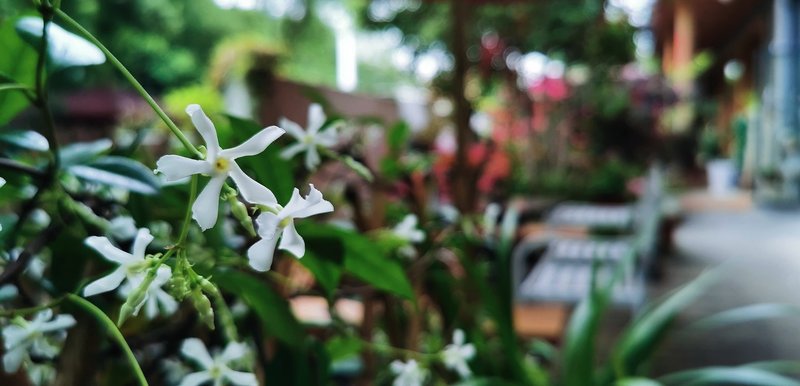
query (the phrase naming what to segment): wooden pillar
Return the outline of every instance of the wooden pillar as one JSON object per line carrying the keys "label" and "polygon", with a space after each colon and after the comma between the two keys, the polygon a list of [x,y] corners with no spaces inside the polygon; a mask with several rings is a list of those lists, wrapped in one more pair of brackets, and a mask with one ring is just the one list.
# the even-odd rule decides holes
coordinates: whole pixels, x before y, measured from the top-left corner
{"label": "wooden pillar", "polygon": [[673,79],[676,90],[682,98],[690,96],[693,89],[694,74],[692,72],[692,62],[695,55],[695,21],[690,5],[693,0],[679,0],[675,2],[675,17],[672,44],[672,53],[671,57],[672,61]]}
{"label": "wooden pillar", "polygon": [[452,24],[452,33],[451,50],[454,57],[453,92],[454,106],[454,121],[456,129],[457,153],[451,181],[455,206],[463,213],[468,213],[473,211],[477,194],[476,180],[474,168],[469,165],[468,154],[469,147],[474,141],[474,137],[469,125],[471,109],[465,95],[465,87],[468,63],[466,41],[466,26],[468,15],[468,5],[462,0],[451,0],[450,4]]}

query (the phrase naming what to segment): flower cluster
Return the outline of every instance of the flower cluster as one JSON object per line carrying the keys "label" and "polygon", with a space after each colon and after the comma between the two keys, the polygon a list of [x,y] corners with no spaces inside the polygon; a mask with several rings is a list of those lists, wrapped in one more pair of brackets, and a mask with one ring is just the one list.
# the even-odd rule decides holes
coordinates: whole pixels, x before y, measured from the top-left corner
{"label": "flower cluster", "polygon": [[[439,355],[439,357],[445,367],[456,372],[461,377],[465,379],[471,377],[471,371],[466,363],[475,356],[476,351],[473,344],[465,343],[465,335],[462,330],[458,329],[453,332],[452,343],[446,346]],[[427,370],[416,361],[412,359],[406,362],[395,360],[390,365],[390,370],[395,376],[393,386],[421,386],[427,377]]]}
{"label": "flower cluster", "polygon": [[[305,254],[305,244],[295,228],[292,220],[333,211],[333,204],[323,199],[322,194],[311,184],[309,193],[304,199],[296,188],[289,202],[284,207],[279,204],[274,194],[267,188],[245,174],[235,161],[239,157],[257,155],[284,133],[284,129],[274,126],[267,127],[239,146],[229,149],[220,149],[214,125],[198,105],[191,105],[185,109],[206,143],[206,155],[204,160],[196,160],[174,155],[166,155],[157,161],[157,171],[164,175],[167,181],[175,181],[197,174],[210,176],[211,180],[205,186],[192,207],[192,216],[204,231],[216,225],[221,189],[229,176],[236,185],[244,200],[254,205],[262,211],[255,221],[261,239],[248,249],[249,266],[264,272],[270,268],[275,247],[288,251],[299,258]],[[289,157],[301,151],[307,151],[306,166],[313,169],[319,162],[316,146],[331,146],[335,141],[335,128],[319,132],[325,121],[320,105],[312,105],[309,111],[309,131],[304,134],[298,125],[283,118],[282,123],[299,142],[284,151],[283,156]]]}

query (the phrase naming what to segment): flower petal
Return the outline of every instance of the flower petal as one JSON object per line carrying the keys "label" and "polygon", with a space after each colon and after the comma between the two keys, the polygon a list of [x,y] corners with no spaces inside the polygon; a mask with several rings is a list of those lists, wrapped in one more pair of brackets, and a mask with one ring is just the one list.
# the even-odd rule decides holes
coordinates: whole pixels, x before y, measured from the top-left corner
{"label": "flower petal", "polygon": [[137,233],[132,247],[132,254],[135,259],[139,260],[144,259],[147,246],[153,241],[154,237],[147,228],[140,228]]}
{"label": "flower petal", "polygon": [[463,330],[459,329],[455,329],[453,333],[453,337],[452,342],[455,345],[460,346],[464,344],[465,340],[465,335]]}
{"label": "flower petal", "polygon": [[179,305],[176,299],[160,288],[159,288],[154,291],[154,294],[159,305],[160,305],[164,315],[170,315],[176,312]]}
{"label": "flower petal", "polygon": [[307,132],[312,135],[316,134],[325,122],[326,120],[326,116],[323,109],[321,105],[314,103],[309,106],[308,113],[307,128],[308,128]]}
{"label": "flower petal", "polygon": [[321,160],[316,147],[314,146],[310,146],[307,151],[305,157],[305,165],[308,170],[313,170],[320,164]]}
{"label": "flower petal", "polygon": [[270,126],[263,129],[252,137],[241,144],[233,148],[223,150],[220,152],[220,156],[233,160],[240,157],[256,155],[262,152],[273,142],[286,132],[284,130],[276,126]]}
{"label": "flower petal", "polygon": [[335,145],[338,141],[338,135],[337,131],[341,124],[337,123],[330,126],[323,131],[317,134],[316,139],[316,143],[321,146],[327,147],[331,147]]}
{"label": "flower petal", "polygon": [[204,343],[199,338],[189,338],[184,340],[181,347],[181,354],[187,358],[195,361],[205,369],[210,369],[214,364],[212,359]]}
{"label": "flower petal", "polygon": [[83,294],[84,297],[88,297],[107,292],[112,291],[119,287],[126,276],[126,269],[124,266],[120,266],[111,273],[101,278],[96,280],[84,287]]}
{"label": "flower petal", "polygon": [[213,177],[203,189],[195,201],[192,207],[192,216],[203,231],[207,230],[215,225],[217,221],[221,188],[225,181],[226,176],[222,175]]}
{"label": "flower petal", "polygon": [[46,332],[62,330],[70,328],[76,324],[76,320],[72,315],[66,314],[57,315],[52,321],[46,323],[40,327],[39,332]]}
{"label": "flower petal", "polygon": [[105,259],[118,264],[125,265],[135,262],[136,260],[132,255],[119,249],[116,246],[112,245],[109,239],[105,237],[95,236],[90,236],[85,240],[85,244],[100,253]]}
{"label": "flower petal", "polygon": [[307,149],[309,145],[303,142],[297,142],[282,150],[279,154],[281,158],[286,159],[290,159],[299,153]]}
{"label": "flower petal", "polygon": [[219,358],[226,364],[234,361],[240,359],[246,355],[248,351],[248,348],[246,344],[237,342],[229,342],[222,353]]}
{"label": "flower petal", "polygon": [[213,379],[208,371],[202,371],[200,372],[190,373],[183,378],[181,382],[178,386],[198,386]]}
{"label": "flower petal", "polygon": [[310,188],[309,193],[305,200],[307,204],[306,208],[299,209],[291,213],[290,216],[294,218],[305,218],[313,215],[330,212],[334,211],[333,205],[328,201],[324,199],[321,192],[315,188],[313,184],[309,184]]}
{"label": "flower petal", "polygon": [[20,326],[11,324],[2,329],[2,334],[4,346],[6,350],[13,348],[17,346],[27,338],[29,334],[27,330]]}
{"label": "flower petal", "polygon": [[302,197],[298,188],[294,188],[290,199],[286,206],[282,209],[280,213],[281,217],[291,216],[292,214],[305,209],[308,205],[307,201]]}
{"label": "flower petal", "polygon": [[252,203],[274,207],[279,204],[273,192],[250,177],[234,162],[231,162],[229,169],[229,173],[234,182],[245,200]]}
{"label": "flower petal", "polygon": [[283,229],[283,230],[279,246],[280,249],[290,252],[298,258],[303,257],[305,252],[305,244],[303,239],[297,232],[293,222],[290,221]]}
{"label": "flower petal", "polygon": [[3,357],[3,361],[4,371],[9,374],[16,373],[19,369],[27,353],[27,348],[23,345],[24,346],[19,346],[5,353]]}
{"label": "flower petal", "polygon": [[258,386],[258,382],[256,377],[253,373],[237,371],[228,369],[223,372],[223,376],[229,380],[232,384],[239,386]]}
{"label": "flower petal", "polygon": [[197,160],[175,155],[163,155],[157,162],[155,172],[163,174],[167,182],[173,182],[187,177],[194,174],[209,174],[213,171],[210,163],[204,160]]}
{"label": "flower petal", "polygon": [[262,239],[252,245],[247,252],[249,264],[254,270],[262,272],[269,270],[273,261],[275,246],[277,243],[277,236],[270,239]]}
{"label": "flower petal", "polygon": [[279,126],[285,130],[288,134],[296,139],[301,142],[305,136],[305,131],[297,123],[286,118],[284,117],[279,119]]}
{"label": "flower petal", "polygon": [[279,217],[273,213],[267,212],[262,212],[256,219],[256,224],[258,228],[257,232],[262,239],[270,239],[274,238],[278,230],[278,225],[280,221],[280,217]]}
{"label": "flower petal", "polygon": [[215,159],[220,149],[215,127],[209,118],[205,114],[200,106],[196,104],[187,105],[185,112],[190,116],[192,122],[206,143],[207,153],[206,159]]}

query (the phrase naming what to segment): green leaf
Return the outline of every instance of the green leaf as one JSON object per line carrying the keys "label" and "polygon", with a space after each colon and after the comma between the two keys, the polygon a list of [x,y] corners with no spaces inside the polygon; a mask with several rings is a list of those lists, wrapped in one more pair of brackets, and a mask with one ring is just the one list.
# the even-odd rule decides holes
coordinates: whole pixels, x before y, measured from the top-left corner
{"label": "green leaf", "polygon": [[[12,22],[8,21],[0,25],[0,45],[3,53],[0,57],[0,71],[4,83],[17,83],[29,86],[34,85],[37,55],[36,51],[32,49],[20,39],[15,31]],[[5,124],[31,103],[23,94],[16,92],[0,93],[0,125]]]}
{"label": "green leaf", "polygon": [[[47,52],[50,63],[54,65],[53,69],[102,64],[107,59],[100,49],[88,41],[79,36],[69,32],[50,21],[47,28],[48,42]],[[21,38],[31,45],[34,49],[38,50],[41,44],[44,21],[39,17],[29,17],[22,17],[16,24],[16,29]]]}
{"label": "green leaf", "polygon": [[160,182],[152,170],[143,164],[131,158],[116,156],[104,156],[92,162],[89,166],[119,175],[124,176],[142,183],[157,191],[160,189]]}
{"label": "green leaf", "polygon": [[387,139],[390,151],[393,153],[398,153],[405,147],[409,137],[410,137],[411,131],[407,123],[402,121],[398,122],[390,128],[388,134]]}
{"label": "green leaf", "polygon": [[277,293],[263,280],[249,274],[237,271],[227,270],[217,270],[211,280],[218,284],[221,288],[238,296],[253,310],[262,322],[262,327],[266,333],[293,348],[304,348],[306,334],[301,325],[294,316],[286,300]]}
{"label": "green leaf", "polygon": [[650,358],[656,347],[665,335],[673,320],[684,308],[705,291],[708,286],[717,277],[713,271],[703,274],[671,295],[665,300],[646,312],[629,326],[616,346],[613,352],[615,367],[628,375],[635,375],[643,363]]}
{"label": "green leaf", "polygon": [[334,237],[340,240],[345,248],[344,265],[344,270],[365,282],[377,288],[410,300],[414,298],[413,290],[402,266],[383,252],[381,248],[373,241],[353,231],[332,227],[334,226],[301,224],[299,232],[306,237]]}
{"label": "green leaf", "polygon": [[19,148],[36,151],[44,152],[49,150],[49,144],[46,138],[37,132],[28,130],[24,131],[17,130],[15,131],[11,131],[0,133],[0,141]]}
{"label": "green leaf", "polygon": [[319,284],[330,296],[335,291],[341,277],[345,251],[344,246],[341,240],[335,237],[314,235],[304,235],[307,247],[305,256],[298,261],[303,265],[310,270]]}
{"label": "green leaf", "polygon": [[692,324],[689,328],[704,329],[708,330],[720,328],[736,324],[740,324],[765,319],[785,317],[795,317],[800,316],[800,307],[787,304],[754,304],[717,313]]}
{"label": "green leaf", "polygon": [[491,378],[487,377],[485,378],[474,378],[462,381],[453,385],[456,386],[514,386],[519,384],[514,383],[498,378]]}
{"label": "green leaf", "polygon": [[62,167],[67,167],[82,164],[86,164],[94,160],[110,150],[113,145],[112,141],[108,139],[102,139],[91,142],[85,142],[72,144],[62,147],[59,152],[59,155]]}
{"label": "green leaf", "polygon": [[794,380],[790,378],[761,369],[742,366],[736,367],[723,367],[711,367],[674,373],[661,377],[660,381],[665,385],[697,386],[708,385],[719,385],[723,384],[732,385],[787,386],[800,386],[800,382]]}
{"label": "green leaf", "polygon": [[335,336],[325,343],[325,348],[332,362],[351,358],[358,355],[362,349],[363,343],[356,338],[345,336]]}
{"label": "green leaf", "polygon": [[73,165],[67,169],[67,172],[83,180],[98,183],[109,186],[125,189],[129,191],[147,195],[151,195],[157,193],[159,189],[158,184],[154,185],[149,181],[140,179],[138,175],[134,176],[123,174],[117,172],[105,170],[94,166],[82,165]]}

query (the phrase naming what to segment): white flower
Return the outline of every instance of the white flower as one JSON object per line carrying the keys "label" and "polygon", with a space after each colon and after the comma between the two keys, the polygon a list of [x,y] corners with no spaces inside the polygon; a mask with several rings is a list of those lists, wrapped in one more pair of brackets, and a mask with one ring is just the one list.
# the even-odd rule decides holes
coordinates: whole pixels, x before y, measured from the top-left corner
{"label": "white flower", "polygon": [[391,385],[396,386],[421,386],[426,378],[426,374],[424,369],[420,367],[416,361],[412,359],[407,362],[404,362],[396,360],[390,363],[390,370],[397,376]]}
{"label": "white flower", "polygon": [[91,236],[85,240],[85,244],[98,252],[107,260],[119,264],[117,268],[109,274],[88,284],[84,289],[83,295],[87,297],[117,289],[122,283],[126,279],[130,282],[140,281],[146,267],[145,255],[147,246],[152,242],[153,238],[148,229],[142,228],[138,231],[132,247],[132,253],[125,252],[113,245],[107,237]]}
{"label": "white flower", "polygon": [[456,371],[462,378],[466,378],[470,376],[471,372],[467,364],[467,361],[473,358],[476,352],[473,344],[465,344],[465,336],[463,331],[459,329],[456,329],[453,334],[453,343],[445,347],[442,353],[443,360],[445,367]]}
{"label": "white flower", "polygon": [[117,240],[129,240],[135,237],[137,230],[135,222],[132,217],[126,216],[117,216],[110,221],[110,225],[108,232],[110,236]]}
{"label": "white flower", "polygon": [[3,357],[4,369],[6,373],[15,373],[20,367],[23,361],[29,358],[29,351],[38,356],[49,358],[55,357],[59,350],[48,338],[45,334],[58,335],[63,339],[63,331],[77,323],[71,315],[59,315],[54,318],[52,310],[47,309],[38,313],[31,322],[20,318],[16,319],[14,323],[5,327],[2,331],[5,353]]}
{"label": "white flower", "polygon": [[280,154],[282,158],[289,159],[301,152],[306,152],[305,157],[305,165],[308,170],[314,170],[321,160],[317,150],[318,146],[328,148],[336,144],[337,140],[337,125],[331,125],[325,131],[320,131],[326,120],[326,117],[321,106],[317,104],[312,104],[309,108],[308,112],[307,127],[305,131],[296,123],[285,118],[281,118],[279,123],[291,136],[295,138],[298,142],[283,150]]}
{"label": "white flower", "polygon": [[[141,307],[144,307],[146,318],[152,319],[159,315],[160,310],[165,315],[171,315],[178,309],[178,302],[162,288],[171,279],[171,268],[163,266],[159,268],[153,281],[148,288],[143,302],[135,310],[133,315],[136,315]],[[139,287],[144,279],[144,275],[133,276],[127,283],[120,286],[120,296],[127,298],[135,289]]]}
{"label": "white flower", "polygon": [[259,271],[269,270],[273,259],[274,250],[279,238],[281,239],[278,248],[289,252],[299,258],[305,254],[305,244],[303,238],[298,234],[294,225],[294,218],[305,218],[313,215],[330,212],[334,209],[331,203],[323,198],[322,193],[310,184],[309,194],[304,198],[300,195],[299,190],[295,188],[291,198],[286,207],[278,208],[277,213],[263,212],[257,217],[258,233],[261,239],[248,249],[248,257],[251,267]]}
{"label": "white flower", "polygon": [[201,371],[188,374],[184,377],[179,386],[197,386],[210,381],[216,386],[222,385],[225,380],[234,385],[241,386],[258,386],[257,377],[252,373],[233,370],[229,367],[231,363],[241,359],[247,355],[247,348],[245,344],[233,342],[229,343],[221,354],[212,357],[204,344],[200,339],[194,338],[189,338],[184,341],[181,348],[181,353],[187,358],[192,360],[202,367]]}
{"label": "white flower", "polygon": [[276,206],[277,201],[271,191],[265,188],[242,171],[235,160],[241,157],[259,154],[270,144],[283,134],[284,130],[275,126],[267,127],[240,145],[229,149],[221,149],[217,139],[216,130],[212,122],[203,112],[199,105],[193,104],[188,106],[186,110],[195,126],[206,143],[207,153],[204,160],[197,160],[175,155],[165,155],[158,160],[156,172],[162,173],[168,182],[176,181],[195,174],[209,175],[211,179],[203,189],[192,206],[192,215],[202,230],[207,230],[216,224],[218,213],[218,208],[221,189],[228,176],[232,178],[245,200],[252,202],[269,202]]}
{"label": "white flower", "polygon": [[424,241],[425,235],[423,231],[417,228],[418,222],[417,216],[413,214],[409,214],[404,217],[402,221],[395,226],[392,231],[395,236],[411,243],[416,243]]}
{"label": "white flower", "polygon": [[[45,263],[40,256],[36,255],[31,257],[26,268],[23,272],[29,277],[38,281],[42,279],[47,266],[46,261]],[[23,251],[23,248],[17,247],[3,254],[3,258],[8,261],[16,261]]]}

